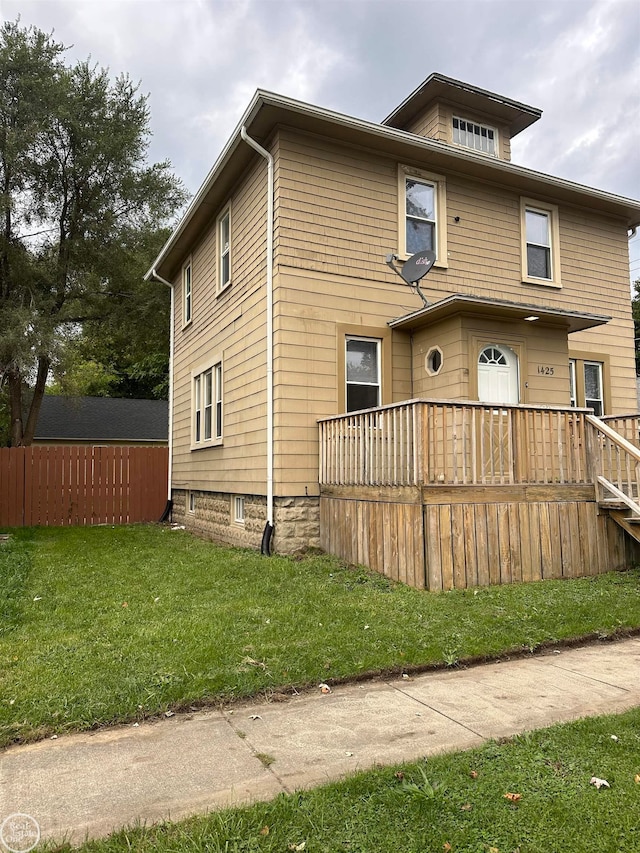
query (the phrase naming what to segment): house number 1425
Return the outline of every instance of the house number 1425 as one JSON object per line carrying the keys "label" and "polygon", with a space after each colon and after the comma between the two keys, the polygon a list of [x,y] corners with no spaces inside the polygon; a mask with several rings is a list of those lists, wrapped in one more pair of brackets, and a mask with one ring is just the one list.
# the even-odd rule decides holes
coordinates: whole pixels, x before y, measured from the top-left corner
{"label": "house number 1425", "polygon": [[542,375],[550,376],[554,376],[554,367],[548,366],[538,365],[537,372]]}

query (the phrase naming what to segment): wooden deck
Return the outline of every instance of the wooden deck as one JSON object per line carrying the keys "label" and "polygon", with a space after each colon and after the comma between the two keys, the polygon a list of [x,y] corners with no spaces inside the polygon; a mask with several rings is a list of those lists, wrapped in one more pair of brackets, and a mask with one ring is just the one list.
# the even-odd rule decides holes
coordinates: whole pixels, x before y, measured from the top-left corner
{"label": "wooden deck", "polygon": [[[470,402],[416,400],[365,412],[322,420],[320,424],[321,544],[325,550],[419,588],[435,590],[588,575],[624,567],[640,556],[637,545],[599,504],[600,480],[617,483],[624,494],[637,498],[640,479],[640,453],[615,430],[590,416],[590,410],[523,406],[492,407]],[[637,442],[637,415],[615,424]]]}

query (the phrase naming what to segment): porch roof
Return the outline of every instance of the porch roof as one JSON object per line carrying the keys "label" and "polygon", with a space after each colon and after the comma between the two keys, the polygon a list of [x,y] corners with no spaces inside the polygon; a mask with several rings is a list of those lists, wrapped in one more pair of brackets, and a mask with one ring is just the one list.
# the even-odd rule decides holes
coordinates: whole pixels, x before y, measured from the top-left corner
{"label": "porch roof", "polygon": [[393,329],[411,330],[425,327],[451,316],[462,313],[491,317],[502,320],[522,320],[565,327],[568,334],[602,325],[613,319],[608,316],[514,302],[486,297],[458,294],[453,294],[428,306],[399,318],[389,321],[388,325]]}

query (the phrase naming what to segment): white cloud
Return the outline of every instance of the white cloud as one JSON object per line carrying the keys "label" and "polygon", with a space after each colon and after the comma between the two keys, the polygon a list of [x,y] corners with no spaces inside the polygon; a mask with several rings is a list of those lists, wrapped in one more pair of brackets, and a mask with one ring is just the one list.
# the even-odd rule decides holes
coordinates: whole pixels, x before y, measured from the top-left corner
{"label": "white cloud", "polygon": [[0,17],[55,30],[57,38],[72,46],[69,59],[92,58],[115,74],[126,70],[150,96],[154,136],[151,152],[153,159],[169,158],[192,191],[197,189],[258,87],[378,121],[434,70],[543,108],[543,119],[514,139],[513,159],[524,165],[625,195],[640,195],[640,166],[636,152],[640,107],[637,81],[640,77],[640,12],[637,0],[484,0],[193,0],[0,0]]}

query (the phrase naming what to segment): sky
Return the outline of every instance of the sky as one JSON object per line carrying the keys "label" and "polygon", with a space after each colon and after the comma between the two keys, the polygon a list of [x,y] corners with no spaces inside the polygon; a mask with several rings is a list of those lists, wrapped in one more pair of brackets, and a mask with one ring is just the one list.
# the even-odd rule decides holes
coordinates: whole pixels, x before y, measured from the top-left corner
{"label": "sky", "polygon": [[[512,141],[512,161],[520,165],[620,195],[640,200],[640,0],[0,0],[0,19],[37,26],[68,46],[67,62],[90,58],[115,76],[126,72],[149,97],[152,137],[149,154],[152,162],[168,159],[191,193],[197,191],[258,87],[371,121],[381,121],[434,70],[543,110],[542,118]],[[640,230],[630,244],[632,279],[640,278]]]}

